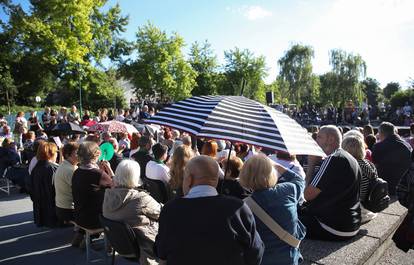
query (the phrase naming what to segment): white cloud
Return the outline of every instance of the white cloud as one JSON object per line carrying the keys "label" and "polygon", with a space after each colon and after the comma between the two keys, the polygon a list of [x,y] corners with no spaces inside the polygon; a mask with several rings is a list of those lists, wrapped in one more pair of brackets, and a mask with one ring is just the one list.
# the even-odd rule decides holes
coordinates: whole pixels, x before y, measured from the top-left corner
{"label": "white cloud", "polygon": [[272,13],[269,11],[259,6],[248,6],[244,8],[243,13],[243,14],[247,19],[252,21],[272,16]]}
{"label": "white cloud", "polygon": [[244,6],[236,8],[235,8],[228,6],[224,9],[235,14],[240,14],[245,17],[249,20],[252,21],[261,19],[272,16],[272,12],[269,11],[260,6],[254,5],[251,6],[245,5]]}

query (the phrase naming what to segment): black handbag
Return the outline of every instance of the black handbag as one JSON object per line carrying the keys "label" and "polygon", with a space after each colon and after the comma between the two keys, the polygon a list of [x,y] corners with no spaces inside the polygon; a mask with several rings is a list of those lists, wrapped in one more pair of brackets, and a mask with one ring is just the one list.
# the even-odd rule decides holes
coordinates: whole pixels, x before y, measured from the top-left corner
{"label": "black handbag", "polygon": [[388,183],[384,180],[380,178],[375,178],[370,181],[368,192],[368,195],[366,199],[363,203],[363,206],[370,211],[374,212],[375,213],[380,212],[385,209],[389,206],[390,198],[388,192]]}

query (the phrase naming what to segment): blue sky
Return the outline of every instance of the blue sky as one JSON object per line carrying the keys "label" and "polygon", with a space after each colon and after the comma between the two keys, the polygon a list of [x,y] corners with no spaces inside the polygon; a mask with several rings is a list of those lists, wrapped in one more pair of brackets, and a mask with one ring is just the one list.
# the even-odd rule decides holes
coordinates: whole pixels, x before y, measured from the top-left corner
{"label": "blue sky", "polygon": [[367,75],[378,80],[383,86],[392,81],[398,81],[405,88],[410,77],[414,78],[414,0],[280,0],[244,1],[228,0],[162,0],[109,0],[106,7],[119,3],[124,15],[129,15],[130,20],[125,37],[130,40],[134,40],[138,27],[149,21],[169,34],[175,30],[185,39],[187,46],[184,52],[188,53],[188,47],[195,41],[203,41],[207,39],[211,44],[220,61],[223,62],[223,52],[236,47],[249,49],[257,55],[265,55],[268,70],[267,82],[274,80],[278,72],[277,61],[292,44],[299,43],[312,46],[316,52],[313,64],[315,73],[319,74],[329,71],[329,49],[338,48],[361,55],[368,65]]}

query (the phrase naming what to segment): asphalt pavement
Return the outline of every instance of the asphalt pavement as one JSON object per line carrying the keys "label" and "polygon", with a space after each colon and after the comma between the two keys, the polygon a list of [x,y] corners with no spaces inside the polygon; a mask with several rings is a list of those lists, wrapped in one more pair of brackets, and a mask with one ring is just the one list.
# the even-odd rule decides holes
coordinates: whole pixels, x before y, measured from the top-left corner
{"label": "asphalt pavement", "polygon": [[[85,251],[78,248],[74,248],[70,244],[73,234],[73,227],[50,229],[37,227],[33,222],[32,203],[29,196],[20,194],[15,189],[10,196],[0,191],[0,264],[3,265],[46,265],[50,264],[57,265],[77,265],[86,264],[86,255]],[[103,251],[100,253],[94,253],[91,264],[105,264]],[[120,257],[116,257],[116,264],[120,265],[135,264]]]}

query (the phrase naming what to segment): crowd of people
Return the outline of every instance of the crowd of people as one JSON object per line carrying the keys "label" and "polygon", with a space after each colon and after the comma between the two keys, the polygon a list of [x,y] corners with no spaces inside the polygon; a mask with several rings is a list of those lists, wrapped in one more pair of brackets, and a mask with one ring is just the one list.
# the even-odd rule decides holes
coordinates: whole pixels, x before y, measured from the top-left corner
{"label": "crowd of people", "polygon": [[[310,132],[326,156],[301,156],[285,152],[268,150],[257,146],[220,140],[197,138],[185,132],[161,126],[155,133],[146,130],[130,135],[126,133],[87,133],[75,136],[61,136],[62,146],[57,146],[55,141],[46,134],[44,129],[58,122],[76,122],[80,124],[86,120],[93,120],[88,113],[81,120],[75,106],[68,114],[63,111],[54,116],[47,107],[41,121],[37,121],[35,113],[27,123],[21,113],[17,114],[14,135],[6,124],[1,133],[0,164],[1,175],[9,167],[18,163],[27,164],[26,173],[10,177],[25,192],[29,193],[33,202],[34,224],[54,228],[74,223],[79,225],[73,236],[72,245],[80,248],[84,243],[84,229],[102,228],[99,217],[125,222],[132,227],[138,238],[141,252],[139,264],[264,264],[299,264],[303,259],[297,244],[305,238],[335,241],[350,240],[359,233],[360,225],[377,217],[367,203],[372,181],[379,178],[388,182],[389,195],[394,196],[400,179],[411,165],[411,154],[414,143],[414,124],[412,128],[413,137],[402,139],[393,124],[383,121],[375,135],[372,126],[347,130],[329,124]],[[145,119],[153,115],[153,110],[144,105],[139,112],[121,110],[110,118],[105,110],[100,111],[96,121]],[[114,154],[108,161],[100,159],[101,145],[107,143],[113,147]],[[274,230],[275,222],[287,237],[280,237]],[[251,208],[247,200],[253,201],[259,208]]]}
{"label": "crowd of people", "polygon": [[331,104],[324,106],[318,106],[307,103],[300,107],[300,108],[293,104],[287,105],[278,105],[274,107],[279,110],[287,114],[304,126],[311,125],[324,125],[331,124],[341,125],[349,124],[347,125],[363,126],[378,121],[388,121],[398,126],[410,126],[410,124],[414,122],[413,110],[411,105],[407,102],[402,107],[394,107],[381,103],[377,105],[370,106],[372,105],[363,104],[359,107],[354,105],[353,101],[348,101],[344,107],[336,107]]}

